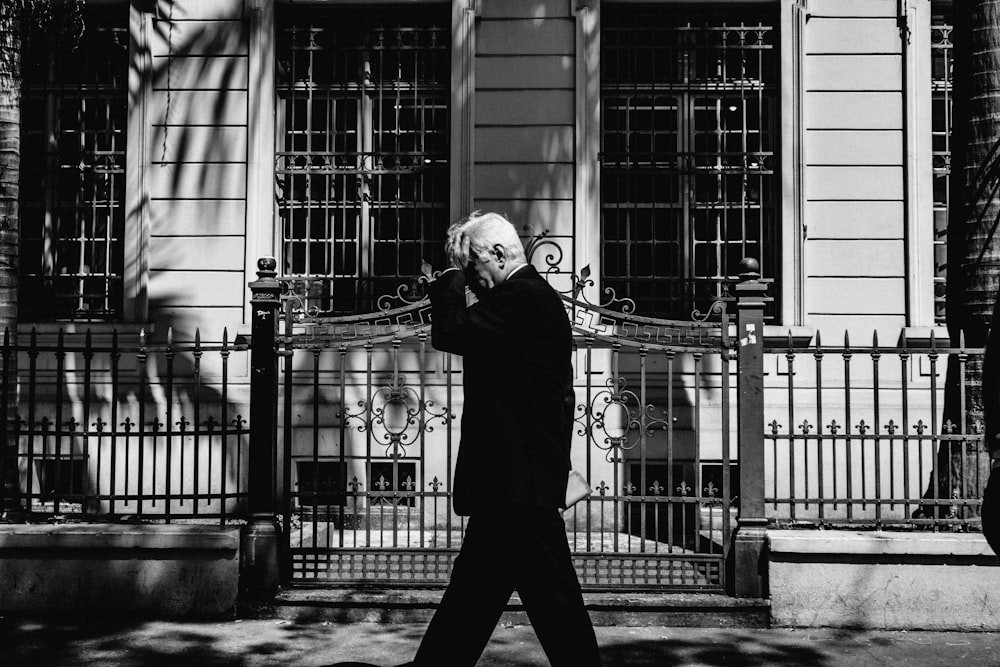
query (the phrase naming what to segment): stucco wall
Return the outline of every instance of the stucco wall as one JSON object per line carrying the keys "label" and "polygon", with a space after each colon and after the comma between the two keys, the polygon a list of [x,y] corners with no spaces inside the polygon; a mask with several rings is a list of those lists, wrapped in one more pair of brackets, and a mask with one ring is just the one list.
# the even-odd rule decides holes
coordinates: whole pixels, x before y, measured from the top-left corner
{"label": "stucco wall", "polygon": [[1000,564],[981,535],[950,533],[902,533],[835,531],[769,531],[769,558],[768,569],[773,625],[799,627],[846,627],[871,629],[1000,630]]}
{"label": "stucco wall", "polygon": [[85,614],[106,617],[123,615],[155,618],[220,616],[234,613],[239,585],[239,528],[182,525],[98,525],[67,524],[63,525],[0,525],[0,614]]}

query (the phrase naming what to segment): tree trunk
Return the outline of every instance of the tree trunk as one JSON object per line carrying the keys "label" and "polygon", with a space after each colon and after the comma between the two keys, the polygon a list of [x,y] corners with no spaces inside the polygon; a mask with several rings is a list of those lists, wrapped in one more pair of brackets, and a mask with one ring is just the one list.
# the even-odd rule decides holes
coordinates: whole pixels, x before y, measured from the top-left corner
{"label": "tree trunk", "polygon": [[[954,78],[951,185],[948,237],[947,322],[952,346],[985,347],[1000,279],[1000,234],[996,228],[1000,218],[1000,0],[970,0],[954,11]],[[938,499],[977,497],[988,478],[988,459],[985,448],[976,441],[960,441],[944,444],[939,448],[937,466]],[[959,375],[959,359],[949,359],[942,433],[981,433],[983,429],[982,361],[979,357],[968,358],[964,381]],[[939,516],[951,513],[963,518],[977,515],[973,508],[958,503],[938,509]],[[961,398],[964,387],[965,408],[963,414]]]}
{"label": "tree trunk", "polygon": [[[11,344],[16,340],[19,227],[18,203],[20,164],[21,48],[17,10],[6,2],[0,4],[0,336],[9,331]],[[0,380],[7,382],[6,403],[3,407],[4,426],[0,452],[1,511],[7,512],[15,504],[19,491],[17,461],[17,359],[15,354],[7,359],[6,377]]]}

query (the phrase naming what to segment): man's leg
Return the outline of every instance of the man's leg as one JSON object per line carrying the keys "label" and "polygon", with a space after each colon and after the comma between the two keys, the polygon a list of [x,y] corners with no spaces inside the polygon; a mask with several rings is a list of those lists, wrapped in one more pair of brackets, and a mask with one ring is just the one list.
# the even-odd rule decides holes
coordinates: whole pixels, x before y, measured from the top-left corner
{"label": "man's leg", "polygon": [[522,549],[518,552],[515,570],[515,585],[543,649],[553,667],[583,667],[600,666],[601,661],[593,626],[585,608],[581,590],[571,557],[561,515],[553,510],[534,510],[525,513],[523,530],[519,533],[523,539]]}
{"label": "man's leg", "polygon": [[450,580],[441,602],[424,635],[413,664],[422,667],[471,667],[475,665],[487,644],[513,590],[513,581],[509,573],[511,564],[505,563],[497,547],[498,537],[491,537],[489,521],[482,517],[470,519],[459,555],[456,559]]}
{"label": "man's leg", "polygon": [[983,534],[996,555],[1000,557],[1000,469],[992,469],[990,473],[986,487],[983,493],[981,510]]}

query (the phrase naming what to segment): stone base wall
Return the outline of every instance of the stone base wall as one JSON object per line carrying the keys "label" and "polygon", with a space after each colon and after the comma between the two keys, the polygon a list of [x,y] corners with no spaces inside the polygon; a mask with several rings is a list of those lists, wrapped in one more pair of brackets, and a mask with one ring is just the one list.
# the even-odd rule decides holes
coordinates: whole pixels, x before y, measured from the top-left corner
{"label": "stone base wall", "polygon": [[859,532],[825,530],[821,531],[769,531],[768,574],[773,625],[797,627],[843,627],[871,629],[975,630],[1000,631],[1000,563],[980,534]]}
{"label": "stone base wall", "polygon": [[68,525],[0,525],[0,614],[78,614],[90,617],[137,616],[145,618],[214,617],[231,615],[235,612],[239,582],[240,528],[182,525]]}

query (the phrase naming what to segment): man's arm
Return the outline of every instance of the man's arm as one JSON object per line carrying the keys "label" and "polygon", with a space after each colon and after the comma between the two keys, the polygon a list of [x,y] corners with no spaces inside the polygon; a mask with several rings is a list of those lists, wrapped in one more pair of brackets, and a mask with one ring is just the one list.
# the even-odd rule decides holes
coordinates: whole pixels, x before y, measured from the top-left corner
{"label": "man's arm", "polygon": [[427,288],[431,303],[432,328],[432,345],[435,349],[460,355],[473,348],[484,349],[509,341],[518,323],[518,316],[523,306],[524,295],[519,295],[506,285],[495,288],[479,302],[470,307],[466,307],[464,274],[457,270],[446,270]]}

